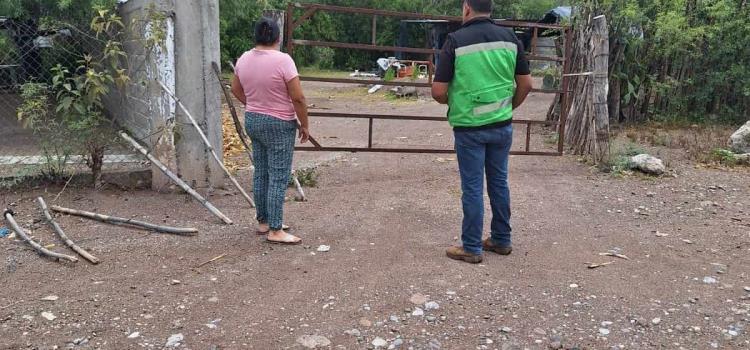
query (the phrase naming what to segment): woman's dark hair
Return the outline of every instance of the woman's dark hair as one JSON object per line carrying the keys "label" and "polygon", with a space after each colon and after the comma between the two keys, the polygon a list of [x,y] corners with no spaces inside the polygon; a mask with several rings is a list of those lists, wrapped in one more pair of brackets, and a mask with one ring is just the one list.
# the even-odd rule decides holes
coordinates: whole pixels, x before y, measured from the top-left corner
{"label": "woman's dark hair", "polygon": [[273,45],[279,40],[280,34],[280,29],[277,23],[274,19],[263,17],[258,22],[255,27],[255,40],[256,44],[267,46]]}

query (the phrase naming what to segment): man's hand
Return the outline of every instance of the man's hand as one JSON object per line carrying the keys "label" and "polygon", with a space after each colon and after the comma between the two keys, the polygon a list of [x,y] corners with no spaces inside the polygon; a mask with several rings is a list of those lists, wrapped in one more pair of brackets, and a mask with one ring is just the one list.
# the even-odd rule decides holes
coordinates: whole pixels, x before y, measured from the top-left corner
{"label": "man's hand", "polygon": [[533,80],[531,75],[515,75],[516,85],[516,89],[515,93],[513,97],[513,108],[514,110],[522,105],[530,92],[532,91],[533,87]]}
{"label": "man's hand", "polygon": [[449,83],[433,82],[432,87],[432,96],[434,100],[441,104],[448,104],[448,95]]}

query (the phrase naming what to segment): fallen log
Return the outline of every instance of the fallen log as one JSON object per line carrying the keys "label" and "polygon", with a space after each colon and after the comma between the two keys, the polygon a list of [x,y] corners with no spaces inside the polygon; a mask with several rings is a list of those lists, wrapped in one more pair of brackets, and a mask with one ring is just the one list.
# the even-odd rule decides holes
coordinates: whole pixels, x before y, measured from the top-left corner
{"label": "fallen log", "polygon": [[234,185],[239,191],[252,208],[255,208],[255,204],[253,200],[231,174],[219,157],[214,148],[211,144],[207,137],[194,118],[184,105],[166,85],[165,86],[160,80],[159,83],[164,91],[174,100],[179,108],[183,111],[190,121],[192,125],[198,133],[206,147],[216,162]]}
{"label": "fallen log", "polygon": [[155,157],[145,148],[132,138],[125,132],[121,131],[120,136],[127,141],[137,150],[145,156],[166,175],[186,192],[192,196],[197,200],[213,214],[221,219],[225,223],[231,225],[233,224],[232,220],[219,211],[219,210],[189,186],[176,175],[172,172],[161,162]]}
{"label": "fallen log", "polygon": [[66,260],[74,263],[78,262],[78,258],[71,256],[57,253],[50,251],[31,239],[19,225],[18,225],[13,216],[15,215],[13,211],[6,209],[3,215],[6,220],[11,228],[15,231],[18,236],[26,242],[39,253],[44,256],[56,259],[62,260]]}
{"label": "fallen log", "polygon": [[194,235],[199,231],[194,228],[180,228],[157,225],[136,220],[111,216],[90,212],[56,206],[52,206],[51,209],[56,212],[81,217],[98,221],[114,225],[127,225],[134,226],[152,231],[180,235]]}
{"label": "fallen log", "polygon": [[99,264],[100,260],[76,244],[67,236],[59,225],[54,220],[50,213],[46,203],[42,197],[38,197],[37,201],[48,223],[65,244],[74,251],[81,256],[93,264]]}

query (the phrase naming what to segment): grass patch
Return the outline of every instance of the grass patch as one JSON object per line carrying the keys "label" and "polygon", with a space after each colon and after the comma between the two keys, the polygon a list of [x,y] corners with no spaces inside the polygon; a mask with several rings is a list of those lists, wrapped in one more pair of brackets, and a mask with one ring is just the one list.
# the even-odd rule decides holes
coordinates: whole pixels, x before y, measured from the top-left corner
{"label": "grass patch", "polygon": [[[318,183],[318,174],[316,168],[309,168],[305,169],[299,169],[295,171],[293,175],[295,176],[303,187],[317,187]],[[290,179],[289,187],[295,187],[294,179]]]}
{"label": "grass patch", "polygon": [[632,169],[631,158],[637,155],[647,153],[643,146],[633,142],[626,142],[624,143],[616,143],[612,145],[609,160],[600,165],[600,170],[606,173],[610,173],[615,176],[623,176],[628,174]]}

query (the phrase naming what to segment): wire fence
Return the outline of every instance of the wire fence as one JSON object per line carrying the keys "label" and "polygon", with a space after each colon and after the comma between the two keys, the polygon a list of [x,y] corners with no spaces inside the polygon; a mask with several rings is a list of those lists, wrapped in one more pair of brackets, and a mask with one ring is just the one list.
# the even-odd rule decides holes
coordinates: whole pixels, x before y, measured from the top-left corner
{"label": "wire fence", "polygon": [[[86,56],[100,49],[105,43],[78,26],[48,19],[29,19],[21,20],[0,17],[0,187],[9,183],[14,184],[26,178],[42,176],[66,176],[87,171],[87,158],[85,148],[75,144],[72,137],[68,142],[60,136],[61,130],[54,125],[31,126],[32,121],[19,118],[20,107],[28,105],[28,99],[24,93],[30,85],[48,87],[53,84],[55,67],[63,67],[74,74],[83,74],[81,62]],[[103,171],[108,171],[147,168],[148,164],[144,158],[126,146],[114,142],[105,152]],[[29,106],[46,109],[55,114],[56,105],[55,96],[50,92],[49,102]],[[49,142],[55,138],[59,142]]]}

